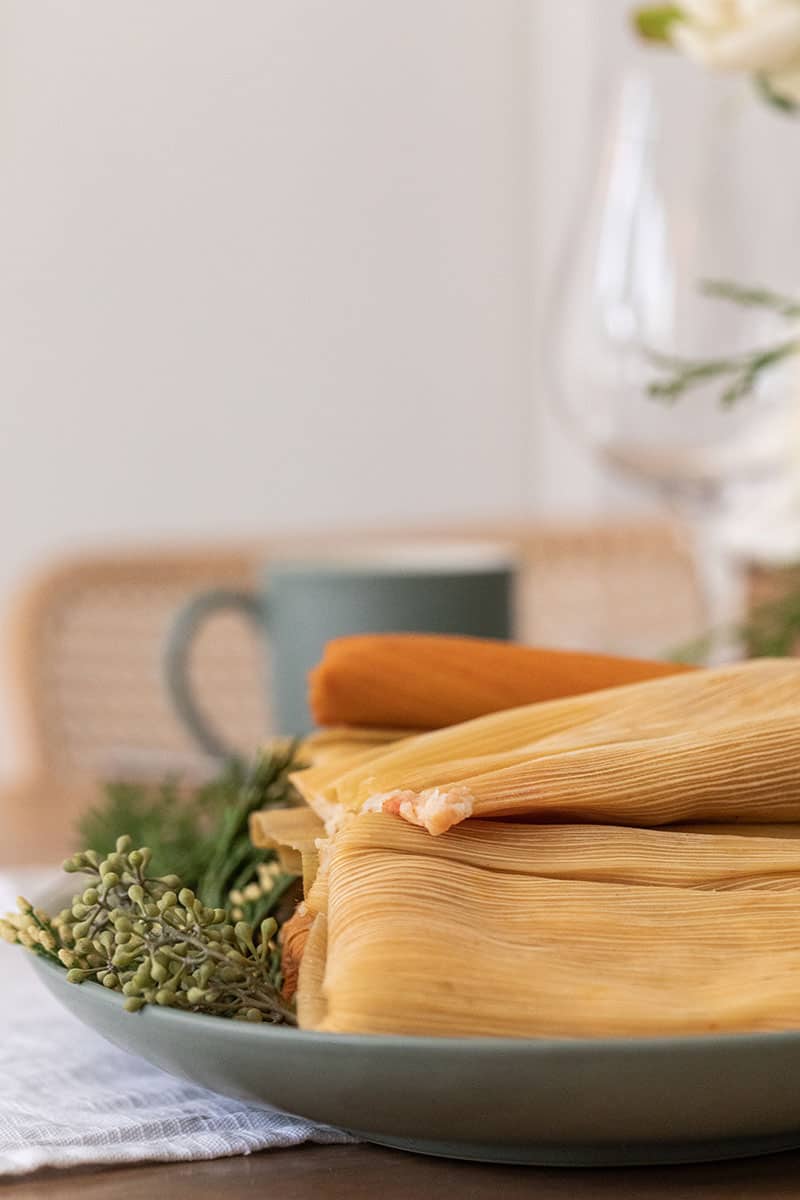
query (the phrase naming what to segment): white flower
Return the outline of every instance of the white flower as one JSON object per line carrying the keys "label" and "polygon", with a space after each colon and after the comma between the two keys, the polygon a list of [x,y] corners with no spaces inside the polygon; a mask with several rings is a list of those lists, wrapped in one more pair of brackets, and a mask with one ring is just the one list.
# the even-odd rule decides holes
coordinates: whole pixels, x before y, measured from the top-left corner
{"label": "white flower", "polygon": [[784,99],[800,104],[800,0],[683,0],[683,18],[671,25],[669,35],[674,45],[692,59],[711,69],[733,72],[740,71],[762,76],[773,92]]}

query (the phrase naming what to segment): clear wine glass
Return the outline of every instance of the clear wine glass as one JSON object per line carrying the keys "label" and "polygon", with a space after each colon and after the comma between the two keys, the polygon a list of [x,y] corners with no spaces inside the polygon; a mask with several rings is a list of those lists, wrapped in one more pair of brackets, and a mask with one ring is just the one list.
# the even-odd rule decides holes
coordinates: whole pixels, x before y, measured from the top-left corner
{"label": "clear wine glass", "polygon": [[799,387],[789,360],[764,375],[752,393],[729,405],[720,400],[724,385],[714,378],[674,401],[654,398],[647,389],[664,372],[659,358],[704,359],[741,354],[788,336],[786,318],[766,307],[742,305],[702,293],[702,280],[729,280],[800,296],[800,168],[800,123],[761,102],[748,82],[710,75],[671,53],[633,49],[625,72],[603,89],[598,106],[604,113],[604,131],[587,158],[588,178],[558,264],[545,337],[550,396],[569,431],[612,468],[655,492],[681,518],[690,534],[709,628],[713,632],[710,661],[734,656],[744,597],[741,549],[735,535],[744,513],[758,510],[758,498],[800,466]]}

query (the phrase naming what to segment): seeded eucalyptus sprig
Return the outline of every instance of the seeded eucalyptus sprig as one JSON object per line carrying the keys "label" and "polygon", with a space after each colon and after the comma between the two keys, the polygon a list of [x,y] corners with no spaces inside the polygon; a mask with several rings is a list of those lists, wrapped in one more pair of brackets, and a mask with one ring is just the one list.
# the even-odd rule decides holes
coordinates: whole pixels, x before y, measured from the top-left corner
{"label": "seeded eucalyptus sprig", "polygon": [[225,907],[208,907],[175,875],[152,877],[146,874],[152,854],[148,848],[132,849],[130,837],[119,837],[115,850],[104,859],[93,849],[66,860],[64,870],[89,876],[89,886],[73,898],[72,905],[53,918],[20,897],[18,911],[0,922],[0,936],[67,968],[67,981],[80,984],[89,979],[126,995],[125,1008],[134,1013],[149,1003],[249,1021],[295,1024],[294,1012],[281,997],[280,952],[274,939],[278,925],[273,917],[264,918],[257,928],[243,920],[232,922]]}

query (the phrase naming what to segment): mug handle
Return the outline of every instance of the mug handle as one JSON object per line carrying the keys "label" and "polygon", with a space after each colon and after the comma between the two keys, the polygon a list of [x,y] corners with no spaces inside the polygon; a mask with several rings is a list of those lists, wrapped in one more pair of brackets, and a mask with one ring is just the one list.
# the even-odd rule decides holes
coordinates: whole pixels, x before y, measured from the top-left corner
{"label": "mug handle", "polygon": [[235,611],[244,615],[254,623],[261,632],[264,628],[266,615],[262,603],[254,594],[239,590],[219,588],[206,591],[189,599],[177,613],[168,631],[164,647],[163,664],[164,682],[174,708],[186,728],[203,751],[214,758],[239,758],[240,754],[226,743],[204,716],[197,702],[190,683],[189,668],[192,644],[198,631],[209,617],[223,611]]}

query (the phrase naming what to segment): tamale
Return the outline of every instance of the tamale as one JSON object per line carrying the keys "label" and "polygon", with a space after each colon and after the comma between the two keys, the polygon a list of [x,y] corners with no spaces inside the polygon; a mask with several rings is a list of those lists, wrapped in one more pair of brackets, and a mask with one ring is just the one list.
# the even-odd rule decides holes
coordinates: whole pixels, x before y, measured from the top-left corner
{"label": "tamale", "polygon": [[[503,831],[500,824],[473,822],[434,841],[423,832],[377,814],[358,817],[337,835],[308,906],[320,909],[301,968],[298,1007],[301,1026],[329,1031],[450,1036],[647,1036],[800,1028],[800,891],[708,890],[710,877],[779,875],[797,873],[797,847],[784,842],[647,831],[583,830],[584,851],[576,850],[573,830],[549,830],[550,848],[537,852],[532,830],[521,855],[515,841],[526,827]],[[522,870],[522,859],[534,869],[560,845],[561,866],[574,871],[577,856],[600,871],[616,841],[617,882],[545,877]],[[658,878],[660,886],[621,882],[627,876]],[[691,878],[693,870],[701,887],[671,886]]]}
{"label": "tamale", "polygon": [[719,823],[687,822],[660,827],[665,831],[681,832],[701,834],[705,833],[740,837],[796,840],[800,839],[800,823],[788,823],[754,824],[743,822],[729,824]]}
{"label": "tamale", "polygon": [[296,996],[296,1006],[298,1023],[301,1028],[311,1029],[319,1027],[326,1015],[327,1005],[324,993],[324,978],[327,962],[327,915],[321,912],[316,914],[306,940],[299,968],[299,978]]}
{"label": "tamale", "polygon": [[692,669],[682,664],[649,661],[575,651],[565,651],[466,637],[419,634],[363,634],[333,640],[326,645],[322,660],[310,675],[309,703],[319,725],[350,725],[429,729],[451,725],[500,710],[674,674]]}
{"label": "tamale", "polygon": [[281,949],[281,966],[282,982],[281,993],[284,999],[291,1000],[296,992],[300,966],[314,919],[314,915],[309,911],[305,902],[300,902],[292,915],[281,927],[279,938]]}
{"label": "tamale", "polygon": [[471,815],[652,825],[691,821],[795,822],[800,819],[800,660],[763,660],[616,688],[572,699],[528,706],[406,740],[386,750],[335,766],[297,773],[292,779],[309,803],[333,829],[344,814],[366,807],[394,812],[436,834]]}
{"label": "tamale", "polygon": [[[326,846],[326,856],[354,848],[399,854],[420,854],[420,844],[431,860],[451,861],[500,873],[566,880],[723,891],[743,889],[800,892],[800,842],[783,838],[735,837],[705,833],[581,824],[527,824],[473,819],[455,827],[439,838],[429,839],[417,827],[382,814],[364,814],[352,819]],[[307,900],[311,911],[324,911],[328,872],[320,872]]]}
{"label": "tamale", "polygon": [[312,766],[324,766],[345,761],[363,752],[372,752],[390,745],[406,737],[415,735],[419,730],[402,730],[387,728],[376,728],[341,726],[335,726],[314,731],[303,739],[300,746],[298,757]]}
{"label": "tamale", "polygon": [[319,862],[317,840],[325,834],[324,825],[316,814],[304,804],[296,807],[266,809],[252,813],[250,817],[250,836],[254,845],[259,848],[275,850],[285,871],[303,875],[304,893],[308,892],[315,878]]}

